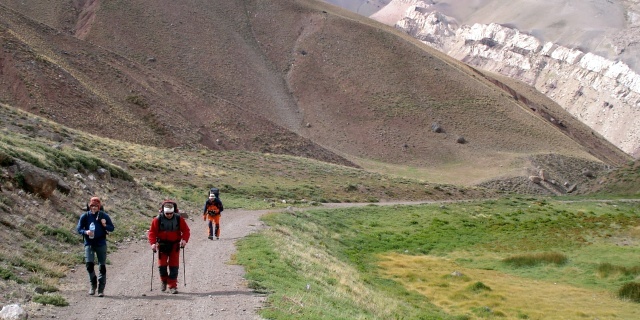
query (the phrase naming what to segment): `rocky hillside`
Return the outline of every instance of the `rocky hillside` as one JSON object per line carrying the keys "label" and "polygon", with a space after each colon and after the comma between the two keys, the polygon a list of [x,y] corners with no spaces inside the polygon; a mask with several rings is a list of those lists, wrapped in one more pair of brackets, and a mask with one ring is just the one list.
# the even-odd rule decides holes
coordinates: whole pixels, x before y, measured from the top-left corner
{"label": "rocky hillside", "polygon": [[[590,21],[591,34],[577,28],[555,31],[551,28],[534,29],[544,22],[553,23],[552,19],[564,19],[567,7],[557,8],[558,16],[548,17],[546,12],[532,7],[527,17],[515,17],[514,4],[504,5],[508,8],[496,9],[496,0],[474,10],[457,8],[429,1],[411,0],[394,0],[384,9],[372,16],[388,22],[398,19],[395,23],[396,27],[457,59],[476,67],[505,75],[528,83],[551,98],[578,119],[588,125],[624,151],[636,158],[640,157],[640,122],[636,121],[640,114],[640,76],[631,66],[636,65],[638,53],[633,44],[640,36],[640,4],[629,1],[610,2],[599,6],[580,4],[586,8],[571,8],[577,17],[564,23],[579,26],[591,12],[602,20]],[[485,13],[484,20],[491,19],[495,21],[515,21],[510,24],[484,23],[463,24],[459,21],[479,21],[481,13]],[[562,1],[541,5],[552,11]],[[539,30],[534,33],[526,33],[518,30],[515,25],[526,30]],[[574,30],[582,35],[569,37],[569,31]],[[457,19],[442,12],[448,12],[458,17]],[[489,7],[499,11],[490,13]],[[532,21],[537,14],[540,20]],[[567,42],[570,46],[558,44]],[[558,42],[542,40],[554,39]],[[627,30],[614,32],[610,30]]]}
{"label": "rocky hillside", "polygon": [[229,1],[221,2],[150,0],[61,2],[33,1],[27,6],[20,1],[2,0],[0,15],[4,61],[0,97],[8,104],[71,127],[102,136],[147,145],[190,149],[243,150],[294,155],[385,173],[391,171],[427,181],[471,185],[503,176],[528,176],[522,165],[531,156],[554,154],[615,166],[625,163],[631,158],[529,87],[499,79],[495,74],[483,73],[428,46],[405,33],[343,9],[317,1]]}

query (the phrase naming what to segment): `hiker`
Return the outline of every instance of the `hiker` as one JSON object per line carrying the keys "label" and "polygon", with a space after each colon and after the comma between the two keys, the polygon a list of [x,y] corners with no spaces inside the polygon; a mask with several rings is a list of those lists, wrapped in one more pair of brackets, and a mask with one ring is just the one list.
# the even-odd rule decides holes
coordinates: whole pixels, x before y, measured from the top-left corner
{"label": "hiker", "polygon": [[180,249],[185,247],[190,237],[190,230],[184,218],[180,216],[176,202],[169,200],[163,200],[160,212],[157,216],[153,218],[148,234],[148,238],[151,248],[154,252],[158,251],[158,266],[160,277],[162,283],[161,290],[166,291],[168,286],[170,293],[174,294],[178,293],[177,288],[177,284],[179,272],[179,265]]}
{"label": "hiker", "polygon": [[203,211],[203,221],[208,221],[208,239],[212,240],[214,235],[214,223],[215,225],[215,238],[219,240],[220,232],[220,222],[221,212],[224,210],[223,205],[219,197],[219,190],[216,188],[211,188],[208,199],[205,203]]}
{"label": "hiker", "polygon": [[[89,295],[94,295],[97,289],[99,297],[104,297],[104,291],[106,283],[106,267],[107,247],[106,236],[115,229],[111,219],[108,214],[104,211],[99,197],[91,197],[86,212],[82,214],[78,222],[76,230],[79,234],[83,235],[84,241],[85,257],[86,269],[89,275],[90,285]],[[95,259],[96,255],[99,266],[99,274],[96,278],[95,269]]]}

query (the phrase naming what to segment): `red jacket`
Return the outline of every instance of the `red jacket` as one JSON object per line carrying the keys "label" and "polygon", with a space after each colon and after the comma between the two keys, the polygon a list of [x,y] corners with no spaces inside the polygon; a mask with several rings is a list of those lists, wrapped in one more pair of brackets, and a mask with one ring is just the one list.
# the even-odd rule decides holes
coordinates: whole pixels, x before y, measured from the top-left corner
{"label": "red jacket", "polygon": [[[189,241],[190,235],[190,230],[184,218],[179,215],[179,211],[175,202],[171,200],[166,200],[162,203],[163,207],[165,203],[172,203],[174,207],[174,214],[171,219],[167,219],[162,212],[152,220],[151,226],[148,233],[148,240],[151,245],[160,242],[178,242],[181,240]],[[161,219],[164,224],[164,229],[162,228]]]}
{"label": "red jacket", "polygon": [[174,214],[174,219],[179,217],[179,230],[173,231],[160,231],[160,217],[155,217],[152,221],[148,236],[149,243],[152,245],[156,243],[161,241],[166,242],[176,242],[182,240],[189,241],[190,235],[190,230],[184,218],[178,215]]}

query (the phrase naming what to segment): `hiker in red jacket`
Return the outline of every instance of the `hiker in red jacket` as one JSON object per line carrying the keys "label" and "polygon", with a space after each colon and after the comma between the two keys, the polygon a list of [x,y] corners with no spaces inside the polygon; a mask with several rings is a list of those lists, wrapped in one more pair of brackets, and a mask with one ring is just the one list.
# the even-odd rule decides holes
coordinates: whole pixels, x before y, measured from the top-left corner
{"label": "hiker in red jacket", "polygon": [[161,212],[152,221],[148,234],[148,238],[151,248],[154,252],[158,251],[158,262],[160,277],[162,284],[161,290],[166,292],[167,286],[172,294],[178,293],[177,288],[177,283],[179,272],[179,265],[180,249],[185,247],[190,237],[190,230],[184,218],[180,216],[176,203],[171,200],[166,200],[162,202]]}

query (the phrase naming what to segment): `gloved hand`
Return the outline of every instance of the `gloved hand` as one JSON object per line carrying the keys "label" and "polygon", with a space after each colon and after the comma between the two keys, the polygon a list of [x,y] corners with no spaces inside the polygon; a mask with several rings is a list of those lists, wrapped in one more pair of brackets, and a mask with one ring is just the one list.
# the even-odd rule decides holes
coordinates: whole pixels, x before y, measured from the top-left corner
{"label": "gloved hand", "polygon": [[180,243],[180,247],[183,248],[185,247],[187,242],[185,240],[181,240]]}
{"label": "gloved hand", "polygon": [[152,245],[151,246],[152,251],[156,252],[158,247],[158,244],[156,243]]}

